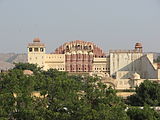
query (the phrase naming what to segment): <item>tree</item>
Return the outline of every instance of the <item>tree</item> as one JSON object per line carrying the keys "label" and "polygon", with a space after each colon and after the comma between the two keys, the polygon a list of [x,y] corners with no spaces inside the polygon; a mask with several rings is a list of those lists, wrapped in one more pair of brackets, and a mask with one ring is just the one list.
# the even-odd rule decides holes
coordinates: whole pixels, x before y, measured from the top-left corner
{"label": "tree", "polygon": [[159,113],[152,109],[150,107],[145,105],[143,108],[133,107],[128,109],[127,113],[131,120],[159,120],[160,118],[160,113]]}
{"label": "tree", "polygon": [[156,83],[158,82],[154,82],[147,80],[144,81],[144,82],[140,84],[140,86],[136,88],[136,94],[132,95],[127,98],[127,104],[129,104],[135,106],[144,106],[146,104],[153,106],[159,106],[160,104],[160,84]]}
{"label": "tree", "polygon": [[[123,101],[120,97],[116,96],[116,90],[109,87],[102,83],[100,79],[96,77],[76,75],[69,75],[65,72],[60,72],[56,70],[51,69],[47,71],[43,71],[38,68],[38,69],[33,65],[28,65],[31,67],[27,68],[25,64],[19,64],[14,69],[9,71],[5,73],[1,73],[0,76],[0,119],[9,119],[32,120],[116,120],[128,120],[129,118],[125,110],[126,106]],[[24,75],[22,71],[26,69],[30,69],[31,70],[35,71],[33,75]],[[33,92],[38,91],[42,96],[37,97],[33,96]]]}
{"label": "tree", "polygon": [[39,72],[41,71],[41,67],[38,67],[37,64],[23,63],[15,63],[14,62],[15,66],[13,69],[26,70],[30,70],[34,72],[34,73]]}
{"label": "tree", "polygon": [[107,88],[107,86],[101,82],[98,78],[90,77],[86,77],[88,78],[85,78],[83,90],[84,90],[85,95],[83,99],[85,99],[85,100],[89,106],[90,111],[89,114],[91,118],[91,120],[93,119],[94,120],[116,120],[114,119],[121,120],[127,120],[128,118],[128,117],[124,111],[126,106],[125,105],[120,97],[116,96],[116,91],[111,88],[112,87]]}
{"label": "tree", "polygon": [[30,76],[24,75],[22,70],[17,69],[13,69],[13,70],[8,71],[8,73],[1,73],[0,88],[1,88],[0,95],[0,115],[2,118],[11,119],[18,119],[29,120],[27,119],[34,120],[39,116],[41,115],[37,109],[38,108],[41,106],[37,106],[38,102],[38,100],[33,97],[35,96],[32,96],[33,90],[34,92],[34,87],[36,83],[35,80],[35,76]]}
{"label": "tree", "polygon": [[119,120],[123,120],[128,119],[128,117],[125,111],[124,112],[125,107],[124,103],[123,103],[121,98],[117,97],[116,94],[115,90],[111,89],[112,88],[107,89],[107,86],[100,82],[98,78],[95,78],[87,76],[69,76],[66,74],[59,74],[59,76],[55,77],[52,84],[51,85],[48,92],[49,102],[48,114],[49,114],[47,118],[49,120],[53,118],[55,118],[55,120],[103,120],[115,120],[115,119]]}

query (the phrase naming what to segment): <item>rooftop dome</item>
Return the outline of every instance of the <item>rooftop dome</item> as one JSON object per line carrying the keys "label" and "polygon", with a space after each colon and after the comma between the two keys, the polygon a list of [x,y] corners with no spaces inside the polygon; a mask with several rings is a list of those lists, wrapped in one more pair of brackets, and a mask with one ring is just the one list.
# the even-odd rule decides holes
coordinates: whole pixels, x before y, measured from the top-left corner
{"label": "rooftop dome", "polygon": [[140,43],[136,43],[135,46],[135,48],[142,48],[142,44]]}
{"label": "rooftop dome", "polygon": [[33,42],[40,42],[40,38],[35,38],[34,37]]}

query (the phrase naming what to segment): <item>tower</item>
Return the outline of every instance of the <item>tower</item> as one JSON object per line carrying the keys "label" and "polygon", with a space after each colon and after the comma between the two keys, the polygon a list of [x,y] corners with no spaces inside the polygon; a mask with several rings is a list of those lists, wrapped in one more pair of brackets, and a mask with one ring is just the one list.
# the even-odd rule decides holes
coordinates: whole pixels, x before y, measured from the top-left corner
{"label": "tower", "polygon": [[135,50],[138,52],[143,52],[142,49],[143,48],[141,43],[136,43],[135,46]]}
{"label": "tower", "polygon": [[36,64],[40,67],[45,67],[45,45],[42,43],[41,43],[39,38],[35,38],[33,41],[33,43],[29,43],[28,46],[28,63]]}

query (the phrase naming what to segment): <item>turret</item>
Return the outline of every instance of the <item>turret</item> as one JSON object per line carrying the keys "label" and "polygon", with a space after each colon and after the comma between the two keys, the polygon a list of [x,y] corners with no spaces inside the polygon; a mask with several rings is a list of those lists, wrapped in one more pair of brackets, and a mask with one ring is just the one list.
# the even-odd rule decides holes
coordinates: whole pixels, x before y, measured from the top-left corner
{"label": "turret", "polygon": [[135,50],[139,52],[142,52],[143,50],[142,44],[140,43],[136,43],[135,46]]}
{"label": "turret", "polygon": [[41,42],[39,38],[35,38],[32,43],[29,43],[28,46],[28,63],[36,64],[40,67],[44,67],[45,63],[44,65],[45,53],[45,45],[42,43]]}

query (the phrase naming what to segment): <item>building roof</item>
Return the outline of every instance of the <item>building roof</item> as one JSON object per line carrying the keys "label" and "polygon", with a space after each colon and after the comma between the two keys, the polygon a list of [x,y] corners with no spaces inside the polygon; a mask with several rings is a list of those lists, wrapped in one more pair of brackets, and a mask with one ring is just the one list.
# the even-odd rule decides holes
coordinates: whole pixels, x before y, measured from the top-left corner
{"label": "building roof", "polygon": [[33,41],[34,42],[40,42],[40,38],[36,37],[38,38],[34,38]]}
{"label": "building roof", "polygon": [[[103,52],[103,50],[99,47],[93,43],[91,42],[80,40],[74,40],[76,41],[67,42],[57,48],[53,53],[54,54],[62,54],[69,53],[67,52],[73,53],[74,50],[78,55],[77,51],[82,50],[82,52],[83,50],[82,54],[86,53],[84,51],[88,51],[88,53],[92,52],[95,57],[100,57],[104,56],[102,57],[106,56],[105,52]],[[71,50],[68,50],[65,48],[69,47],[67,48]]]}
{"label": "building roof", "polygon": [[136,43],[135,46],[135,48],[142,48],[142,44],[140,43]]}
{"label": "building roof", "polygon": [[33,39],[33,43],[29,43],[28,46],[31,47],[38,47],[36,46],[41,47],[45,47],[45,44],[41,43],[40,38],[36,37],[38,38],[35,38]]}
{"label": "building roof", "polygon": [[33,72],[30,70],[24,70],[23,73],[25,75],[33,75]]}

